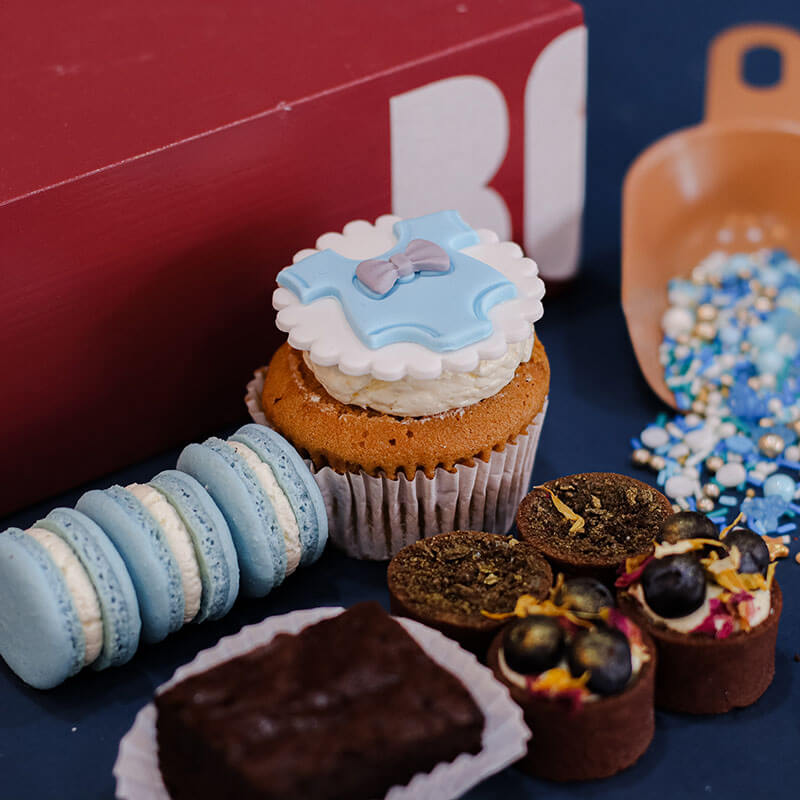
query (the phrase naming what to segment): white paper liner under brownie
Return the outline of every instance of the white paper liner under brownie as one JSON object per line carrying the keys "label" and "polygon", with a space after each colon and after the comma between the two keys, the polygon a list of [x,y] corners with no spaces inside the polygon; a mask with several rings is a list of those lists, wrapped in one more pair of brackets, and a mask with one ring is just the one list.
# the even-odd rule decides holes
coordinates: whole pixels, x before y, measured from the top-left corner
{"label": "white paper liner under brownie", "polygon": [[[491,670],[479,663],[475,657],[438,632],[412,620],[397,619],[434,661],[459,678],[469,691],[485,718],[481,751],[475,755],[464,753],[451,762],[440,763],[429,773],[417,773],[406,786],[394,786],[385,796],[386,800],[448,800],[458,797],[483,780],[515,762],[525,754],[530,733],[524,722],[521,709],[510,697],[507,689],[493,677]],[[120,800],[170,800],[159,769],[156,733],[156,707],[151,702],[139,712],[132,727],[122,739],[113,772],[116,779],[116,797]],[[296,611],[267,619],[260,623],[243,628],[239,633],[222,639],[213,647],[199,653],[194,660],[176,670],[172,679],[159,688],[157,693],[190,676],[204,671],[267,643],[280,632],[296,634],[309,625],[344,612],[339,606]]]}
{"label": "white paper liner under brownie", "polygon": [[[518,506],[528,490],[541,430],[547,407],[547,397],[541,411],[527,429],[501,451],[493,451],[487,461],[476,458],[472,466],[457,465],[454,473],[438,467],[432,479],[419,470],[411,481],[402,472],[394,479],[372,476],[364,472],[341,474],[327,466],[317,470],[310,460],[305,460],[320,488],[327,507],[330,539],[349,556],[360,559],[387,560],[409,544],[438,533],[456,530],[474,530],[504,534],[511,528]],[[261,401],[264,383],[264,369],[255,372],[253,380],[248,384],[245,402],[252,419],[259,424],[268,425]]]}

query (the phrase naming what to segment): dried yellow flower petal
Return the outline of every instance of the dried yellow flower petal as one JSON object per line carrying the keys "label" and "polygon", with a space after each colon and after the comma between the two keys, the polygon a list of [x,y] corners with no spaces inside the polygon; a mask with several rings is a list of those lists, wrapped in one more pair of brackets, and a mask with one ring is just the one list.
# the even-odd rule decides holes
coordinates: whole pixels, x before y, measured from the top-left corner
{"label": "dried yellow flower petal", "polygon": [[784,542],[782,537],[778,537],[762,536],[763,539],[768,548],[770,559],[770,561],[785,557],[789,555],[789,549]]}
{"label": "dried yellow flower petal", "polygon": [[740,511],[736,518],[727,526],[720,532],[720,540],[724,540],[727,535],[742,519],[744,514]]}
{"label": "dried yellow flower petal", "polygon": [[563,668],[555,667],[539,675],[530,685],[530,690],[537,691],[559,693],[571,690],[584,690],[590,676],[589,672],[587,671],[577,678],[573,677],[570,672]]}
{"label": "dried yellow flower petal", "polygon": [[575,512],[566,504],[558,498],[552,490],[545,486],[538,486],[537,489],[543,489],[549,494],[556,509],[568,520],[572,522],[569,533],[583,532],[585,524],[584,518]]}

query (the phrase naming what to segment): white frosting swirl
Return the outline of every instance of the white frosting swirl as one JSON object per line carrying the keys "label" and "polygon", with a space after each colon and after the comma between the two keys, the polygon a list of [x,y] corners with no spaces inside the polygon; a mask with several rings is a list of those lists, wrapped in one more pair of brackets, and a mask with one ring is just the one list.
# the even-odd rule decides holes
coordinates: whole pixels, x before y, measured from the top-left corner
{"label": "white frosting swirl", "polygon": [[305,362],[330,395],[341,402],[397,416],[426,416],[472,405],[497,393],[511,381],[520,363],[529,361],[535,339],[532,333],[526,341],[510,344],[502,358],[481,360],[473,371],[465,372],[444,370],[437,379],[421,379],[408,376],[396,381],[379,380],[370,375],[351,376],[344,374],[337,366],[325,367],[314,363],[307,352],[303,353]]}

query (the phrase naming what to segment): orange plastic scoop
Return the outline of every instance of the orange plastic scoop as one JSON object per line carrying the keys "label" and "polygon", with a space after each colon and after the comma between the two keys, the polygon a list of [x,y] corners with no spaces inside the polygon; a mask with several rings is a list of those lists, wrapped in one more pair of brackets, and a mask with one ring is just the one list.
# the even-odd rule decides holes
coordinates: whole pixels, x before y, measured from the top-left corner
{"label": "orange plastic scoop", "polygon": [[[800,256],[800,34],[788,28],[768,25],[744,25],[727,30],[713,39],[708,53],[705,120],[698,125],[663,138],[643,152],[630,167],[623,186],[622,265],[622,304],[638,362],[650,386],[665,402],[675,407],[674,396],[665,384],[657,350],[662,339],[660,320],[667,305],[667,280],[690,275],[691,269],[712,251],[751,252],[761,247],[778,247]],[[744,58],[749,51],[766,46],[780,53],[782,65],[780,81],[769,88],[754,88],[742,79]]]}

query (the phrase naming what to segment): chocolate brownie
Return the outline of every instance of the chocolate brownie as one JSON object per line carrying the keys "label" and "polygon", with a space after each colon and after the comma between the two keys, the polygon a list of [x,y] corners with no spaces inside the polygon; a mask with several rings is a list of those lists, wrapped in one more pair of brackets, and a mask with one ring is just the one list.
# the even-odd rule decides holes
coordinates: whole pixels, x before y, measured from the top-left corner
{"label": "chocolate brownie", "polygon": [[235,797],[239,800],[374,798],[383,796],[392,785],[407,783],[415,773],[431,771],[438,763],[454,760],[461,752],[478,753],[485,719],[463,683],[428,657],[411,636],[376,603],[361,603],[340,615],[308,627],[297,635],[281,634],[267,645],[184,681],[157,696],[159,760],[165,783],[174,800]]}

